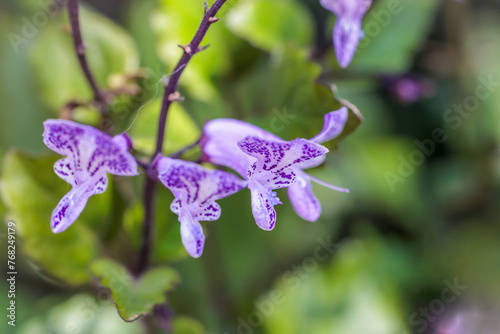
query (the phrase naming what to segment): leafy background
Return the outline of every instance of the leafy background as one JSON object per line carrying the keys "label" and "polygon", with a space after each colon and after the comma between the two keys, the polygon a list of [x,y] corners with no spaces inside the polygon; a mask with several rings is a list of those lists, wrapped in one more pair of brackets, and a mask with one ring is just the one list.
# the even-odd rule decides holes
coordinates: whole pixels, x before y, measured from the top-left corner
{"label": "leafy background", "polygon": [[[448,0],[399,1],[398,14],[382,15],[395,1],[377,0],[364,21],[366,35],[350,68],[339,70],[331,45],[331,31],[335,19],[314,0],[229,0],[221,12],[221,22],[212,27],[204,43],[212,45],[194,58],[180,82],[186,102],[175,106],[169,120],[165,153],[172,153],[197,139],[204,121],[218,117],[232,117],[253,122],[287,139],[312,137],[321,127],[322,115],[339,105],[320,81],[332,86],[338,97],[357,105],[365,119],[359,129],[340,143],[322,167],[310,172],[316,177],[351,189],[349,196],[315,185],[315,191],[323,204],[322,218],[313,224],[298,219],[287,202],[278,208],[279,223],[273,232],[260,231],[252,220],[248,191],[220,201],[224,213],[219,222],[204,224],[208,240],[201,260],[188,259],[181,245],[176,217],[166,209],[172,198],[166,189],[159,192],[153,254],[155,267],[139,282],[132,282],[126,268],[133,266],[139,245],[143,212],[140,203],[141,177],[130,180],[113,178],[107,193],[92,198],[78,222],[62,235],[52,235],[49,226],[50,213],[69,186],[51,172],[57,157],[41,144],[42,120],[63,115],[65,103],[88,100],[91,95],[74,58],[65,11],[36,26],[16,53],[9,40],[10,33],[21,34],[26,22],[42,11],[39,0],[1,0],[0,5],[0,108],[1,216],[17,223],[16,328],[0,322],[1,333],[147,333],[155,324],[150,316],[145,321],[123,322],[105,287],[110,288],[123,318],[133,319],[154,309],[148,300],[170,305],[154,311],[171,320],[172,333],[315,333],[370,334],[437,333],[444,320],[460,316],[462,334],[498,332],[500,264],[500,153],[500,96],[496,90],[467,116],[446,121],[449,109],[473,96],[482,79],[500,80],[500,7],[497,1],[485,0],[464,3]],[[116,98],[111,108],[115,134],[128,129],[141,153],[147,154],[153,147],[160,95],[158,83],[162,76],[172,70],[181,52],[177,45],[189,42],[203,14],[202,0],[83,1],[82,24],[90,62],[101,86],[117,91],[136,92]],[[392,188],[386,178],[419,150],[415,142],[431,138],[436,128],[444,129],[447,139]],[[441,300],[446,283],[456,281],[467,287],[458,297],[422,323],[423,315],[411,316]],[[422,82],[423,97],[404,103],[396,87],[411,75]],[[103,122],[92,106],[81,106],[73,111],[77,121],[98,126]],[[0,233],[2,267],[7,273],[6,228],[2,225]],[[315,256],[317,247],[329,240],[336,245],[327,258]],[[2,305],[8,306],[6,281],[1,282]],[[199,152],[193,151],[186,157],[195,159]]]}

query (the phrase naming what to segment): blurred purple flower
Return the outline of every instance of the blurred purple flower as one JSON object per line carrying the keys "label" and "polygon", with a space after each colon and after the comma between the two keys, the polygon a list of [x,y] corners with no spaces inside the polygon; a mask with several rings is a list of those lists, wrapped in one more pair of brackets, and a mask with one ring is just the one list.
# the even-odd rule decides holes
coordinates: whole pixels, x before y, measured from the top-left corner
{"label": "blurred purple flower", "polygon": [[163,157],[158,162],[156,167],[159,179],[174,194],[175,198],[170,207],[173,212],[178,215],[178,219],[181,225],[181,236],[184,247],[191,256],[195,258],[200,257],[203,251],[205,238],[201,225],[198,221],[214,221],[220,218],[221,208],[215,201],[233,194],[246,187],[247,182],[230,173],[217,170],[209,170],[195,163]]}
{"label": "blurred purple flower", "polygon": [[406,74],[406,75],[395,77],[388,76],[383,78],[384,85],[393,98],[403,104],[410,104],[425,98],[433,96],[436,90],[434,82],[426,78],[416,74]]}
{"label": "blurred purple flower", "polygon": [[44,124],[43,140],[47,147],[59,154],[67,157],[56,162],[54,166],[55,173],[61,178],[72,185],[73,189],[65,195],[52,213],[51,226],[53,233],[59,233],[65,231],[79,216],[83,210],[89,198],[93,195],[102,193],[106,190],[108,183],[106,173],[125,176],[131,176],[138,175],[136,162],[132,155],[128,152],[132,145],[129,137],[125,134],[112,137],[92,127],[65,120],[46,120]]}
{"label": "blurred purple flower", "polygon": [[288,187],[288,194],[294,209],[301,218],[311,221],[316,221],[321,213],[321,205],[313,193],[310,180],[339,191],[348,192],[348,190],[329,185],[306,174],[303,170],[317,166],[324,162],[328,149],[319,144],[337,137],[342,132],[348,117],[348,109],[344,107],[339,110],[325,115],[325,124],[322,131],[315,137],[309,140],[303,139],[298,139],[288,142],[253,125],[240,121],[229,119],[219,119],[208,122],[204,128],[204,135],[202,141],[204,160],[215,164],[232,168],[249,181],[248,186],[252,195],[252,211],[258,226],[265,230],[272,230],[276,222],[276,213],[273,206],[282,203],[273,190]]}
{"label": "blurred purple flower", "polygon": [[338,17],[333,32],[333,41],[335,50],[339,64],[342,68],[346,68],[352,60],[356,51],[359,41],[364,35],[364,33],[361,26],[363,17],[368,10],[373,0],[320,0],[321,5],[326,9],[332,12]]}

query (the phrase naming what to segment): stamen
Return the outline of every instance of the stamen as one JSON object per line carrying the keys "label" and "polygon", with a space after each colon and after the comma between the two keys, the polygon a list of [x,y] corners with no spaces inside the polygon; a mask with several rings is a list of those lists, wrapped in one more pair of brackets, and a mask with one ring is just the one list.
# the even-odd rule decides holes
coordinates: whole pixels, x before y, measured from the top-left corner
{"label": "stamen", "polygon": [[338,187],[327,183],[323,181],[311,176],[312,175],[308,175],[309,179],[321,185],[326,187],[340,192],[349,193],[349,189],[343,188]]}
{"label": "stamen", "polygon": [[270,202],[273,206],[274,206],[278,204],[284,204],[279,200],[281,199],[277,197],[277,193],[270,190],[268,194]]}

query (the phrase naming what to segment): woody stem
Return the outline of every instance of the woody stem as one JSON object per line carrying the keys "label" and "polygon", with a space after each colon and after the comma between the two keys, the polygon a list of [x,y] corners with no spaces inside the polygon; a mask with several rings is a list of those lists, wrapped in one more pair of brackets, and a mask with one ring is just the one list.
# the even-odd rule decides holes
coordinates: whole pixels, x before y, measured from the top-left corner
{"label": "woody stem", "polygon": [[68,0],[67,7],[71,26],[71,30],[75,51],[82,70],[94,94],[94,100],[98,105],[101,112],[106,114],[107,107],[104,95],[100,89],[91,71],[86,57],[85,48],[82,37],[79,18],[79,9],[78,0]]}
{"label": "woody stem", "polygon": [[[152,160],[160,154],[163,150],[163,144],[166,132],[166,123],[169,110],[172,103],[179,100],[180,97],[177,91],[179,80],[186,67],[194,55],[200,51],[200,45],[209,28],[213,23],[217,22],[216,15],[227,0],[216,0],[211,7],[207,10],[197,31],[191,42],[183,48],[184,51],[182,56],[175,68],[165,88],[158,125],[156,147],[153,155]],[[152,239],[152,233],[154,217],[154,203],[156,195],[156,178],[153,178],[155,165],[150,164],[144,190],[144,203],[145,215],[143,229],[143,235],[142,246],[137,267],[137,273],[139,274],[147,268],[149,261]]]}

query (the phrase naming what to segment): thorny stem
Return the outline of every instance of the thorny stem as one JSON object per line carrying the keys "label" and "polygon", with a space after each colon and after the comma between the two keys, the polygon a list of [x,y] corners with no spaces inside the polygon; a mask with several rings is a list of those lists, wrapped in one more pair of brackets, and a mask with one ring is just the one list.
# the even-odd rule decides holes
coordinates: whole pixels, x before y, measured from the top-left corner
{"label": "thorny stem", "polygon": [[71,27],[71,31],[73,39],[75,51],[82,70],[94,94],[94,102],[96,102],[101,113],[105,114],[107,111],[107,105],[105,97],[101,90],[100,90],[88,64],[85,52],[85,46],[82,39],[79,18],[79,11],[78,0],[68,0],[67,6]]}
{"label": "thorny stem", "polygon": [[[181,58],[175,68],[165,88],[158,126],[156,147],[153,155],[152,160],[162,152],[167,118],[170,106],[174,102],[182,99],[177,91],[179,79],[189,62],[196,53],[201,51],[200,45],[210,26],[219,20],[215,17],[223,4],[228,0],[216,0],[210,8],[205,10],[205,14],[199,27],[195,35],[190,43],[182,48],[184,52]],[[154,216],[154,204],[156,192],[156,180],[150,176],[152,170],[156,167],[151,163],[149,167],[150,171],[146,180],[144,191],[144,205],[145,215],[143,229],[143,235],[142,246],[136,271],[137,275],[141,273],[147,268],[152,241],[152,232]]]}

